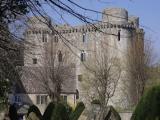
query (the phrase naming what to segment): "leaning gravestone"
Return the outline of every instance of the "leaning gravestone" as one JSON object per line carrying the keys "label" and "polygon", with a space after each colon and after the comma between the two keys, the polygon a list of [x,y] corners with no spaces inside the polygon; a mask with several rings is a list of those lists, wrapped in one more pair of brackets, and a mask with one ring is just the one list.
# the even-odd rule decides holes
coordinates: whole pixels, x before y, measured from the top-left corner
{"label": "leaning gravestone", "polygon": [[33,112],[29,113],[29,114],[26,118],[26,120],[40,120],[38,116],[37,117],[36,113]]}
{"label": "leaning gravestone", "polygon": [[117,111],[112,107],[114,106],[108,106],[107,109],[106,116],[104,120],[121,120],[121,118]]}

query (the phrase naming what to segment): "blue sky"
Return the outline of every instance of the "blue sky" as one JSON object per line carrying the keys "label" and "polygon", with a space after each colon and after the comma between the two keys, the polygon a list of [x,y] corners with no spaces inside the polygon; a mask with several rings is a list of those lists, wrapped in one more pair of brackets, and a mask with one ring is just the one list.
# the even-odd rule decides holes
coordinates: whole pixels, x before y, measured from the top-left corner
{"label": "blue sky", "polygon": [[[101,11],[105,8],[110,7],[117,7],[124,8],[128,10],[129,15],[133,15],[141,17],[140,18],[140,23],[141,27],[145,29],[145,34],[147,39],[151,39],[154,49],[155,54],[160,58],[160,36],[160,24],[159,26],[160,18],[160,0],[71,0],[82,6],[86,8],[95,9],[93,10]],[[79,20],[65,13],[61,12],[66,22],[72,25],[78,25],[83,23]],[[74,6],[71,7],[74,8],[74,9],[82,14],[83,14],[94,19],[101,19],[101,16],[94,13],[91,13],[78,9]],[[55,12],[54,14],[48,7],[44,8],[47,10],[48,14],[50,14],[55,21],[61,23],[65,22],[59,17],[55,16]],[[62,0],[64,1],[66,0]]]}

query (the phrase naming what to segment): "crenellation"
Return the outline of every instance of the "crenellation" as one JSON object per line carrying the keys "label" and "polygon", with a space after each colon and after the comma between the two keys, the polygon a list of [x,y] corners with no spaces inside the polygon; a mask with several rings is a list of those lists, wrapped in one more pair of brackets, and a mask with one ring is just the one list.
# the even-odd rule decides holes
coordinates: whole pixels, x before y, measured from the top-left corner
{"label": "crenellation", "polygon": [[92,25],[84,27],[74,28],[69,28],[64,30],[60,30],[57,32],[61,33],[65,33],[64,34],[68,33],[83,32],[87,32],[96,31],[101,29],[110,28],[118,28],[131,29],[135,29],[135,26],[134,26],[130,24],[101,24],[99,25],[93,25],[95,26]]}

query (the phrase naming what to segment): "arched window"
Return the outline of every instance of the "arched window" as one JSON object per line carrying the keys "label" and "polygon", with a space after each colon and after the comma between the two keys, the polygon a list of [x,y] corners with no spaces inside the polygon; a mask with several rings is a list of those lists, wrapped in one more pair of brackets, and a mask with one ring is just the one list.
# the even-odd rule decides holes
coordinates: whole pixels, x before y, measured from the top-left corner
{"label": "arched window", "polygon": [[42,37],[42,42],[47,42],[47,34],[44,34],[43,32]]}
{"label": "arched window", "polygon": [[37,58],[33,58],[32,61],[33,59],[33,64],[37,64]]}
{"label": "arched window", "polygon": [[54,42],[57,43],[58,43],[58,36],[54,36]]}
{"label": "arched window", "polygon": [[120,41],[120,35],[121,37],[120,33],[120,30],[118,30],[118,41]]}
{"label": "arched window", "polygon": [[77,88],[76,91],[76,99],[79,99],[79,92]]}
{"label": "arched window", "polygon": [[83,37],[82,40],[84,44],[86,41],[86,33],[83,33]]}
{"label": "arched window", "polygon": [[58,61],[61,62],[62,62],[62,52],[60,50],[58,53]]}
{"label": "arched window", "polygon": [[84,50],[82,50],[81,53],[81,59],[82,63],[84,61],[86,61],[86,54]]}
{"label": "arched window", "polygon": [[82,80],[82,74],[78,75],[78,81],[81,82]]}

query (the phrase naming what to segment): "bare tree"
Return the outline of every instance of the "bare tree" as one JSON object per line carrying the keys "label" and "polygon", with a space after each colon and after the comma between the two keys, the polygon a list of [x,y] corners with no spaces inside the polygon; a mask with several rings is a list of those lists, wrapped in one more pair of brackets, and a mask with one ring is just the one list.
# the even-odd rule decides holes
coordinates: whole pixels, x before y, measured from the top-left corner
{"label": "bare tree", "polygon": [[146,83],[149,77],[149,68],[151,64],[152,60],[152,55],[153,55],[151,46],[151,42],[147,41],[144,41],[144,37],[143,32],[139,32],[136,36],[134,40],[133,40],[131,45],[128,51],[128,61],[127,63],[128,67],[128,71],[131,77],[130,79],[132,79],[133,87],[135,87],[135,90],[133,91],[136,91],[135,98],[133,99],[135,103],[138,103],[142,95],[143,95]]}
{"label": "bare tree", "polygon": [[83,76],[84,81],[83,82],[83,86],[87,93],[88,93],[87,96],[90,96],[90,101],[94,100],[98,100],[100,103],[100,109],[98,118],[99,120],[103,120],[105,118],[107,107],[109,101],[114,95],[116,89],[118,85],[118,82],[121,76],[121,67],[119,61],[120,60],[116,57],[111,56],[109,57],[108,51],[108,47],[102,43],[100,43],[99,46],[99,48],[90,60],[88,60],[89,62],[89,64],[87,64],[87,72],[84,73],[84,78]]}
{"label": "bare tree", "polygon": [[72,67],[75,67],[70,63],[69,58],[70,56],[69,51],[63,51],[59,49],[60,47],[56,44],[53,45],[53,41],[51,41],[51,43],[49,47],[46,49],[49,49],[45,51],[48,53],[45,53],[44,67],[43,68],[49,73],[47,73],[49,78],[48,79],[49,81],[46,80],[45,83],[47,83],[46,85],[47,89],[50,84],[50,81],[54,88],[53,90],[49,89],[51,96],[53,96],[56,102],[60,100],[60,95],[62,91],[62,86],[63,82],[69,78],[71,79],[75,79],[71,77],[73,76],[72,70]]}
{"label": "bare tree", "polygon": [[8,93],[9,93],[11,89],[11,84],[12,86],[14,81],[15,82],[19,80],[19,76],[17,71],[16,68],[17,65],[22,65],[20,61],[20,50],[22,46],[19,46],[19,42],[17,41],[16,40],[12,34],[10,34],[8,25],[4,23],[2,25],[2,21],[0,21],[0,57],[0,79],[1,85],[0,83],[1,91],[0,89],[1,98],[4,99],[5,99],[5,105],[8,101]]}
{"label": "bare tree", "polygon": [[[50,97],[51,100],[56,102],[60,101],[60,95],[62,92],[62,87],[63,89],[65,85],[69,79],[75,80],[75,69],[74,71],[75,66],[72,61],[71,53],[66,49],[65,49],[64,45],[62,48],[60,41],[56,42],[55,39],[52,39],[52,40],[47,42],[46,45],[44,42],[43,50],[42,54],[39,59],[40,62],[36,65],[36,69],[35,69],[32,71],[30,71],[30,75],[32,75],[34,81],[35,80],[37,79],[42,89],[44,89]],[[64,93],[64,88],[63,91]],[[56,39],[57,40],[57,37]]]}

